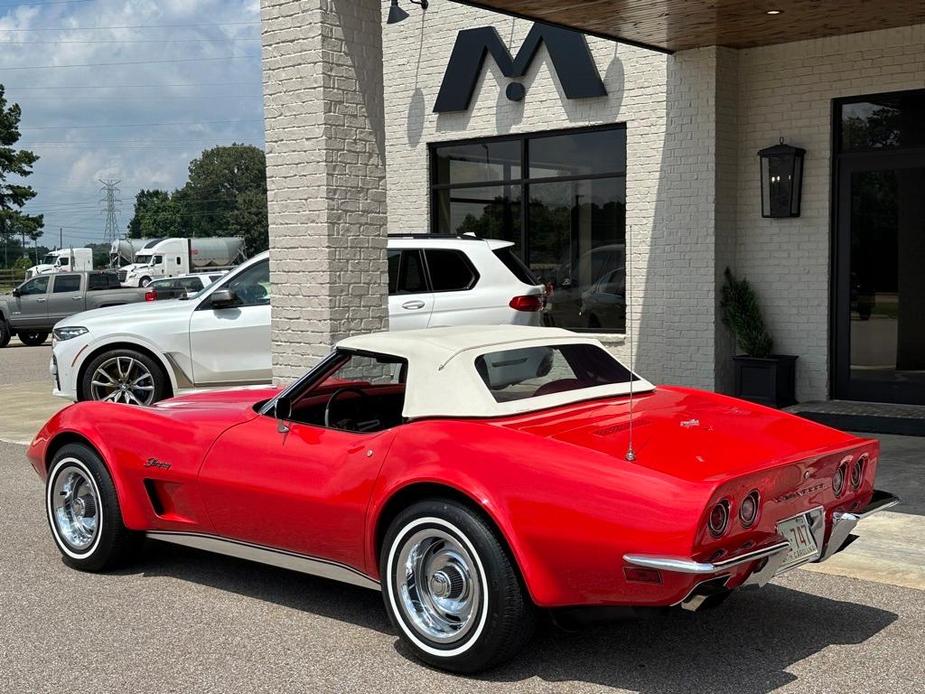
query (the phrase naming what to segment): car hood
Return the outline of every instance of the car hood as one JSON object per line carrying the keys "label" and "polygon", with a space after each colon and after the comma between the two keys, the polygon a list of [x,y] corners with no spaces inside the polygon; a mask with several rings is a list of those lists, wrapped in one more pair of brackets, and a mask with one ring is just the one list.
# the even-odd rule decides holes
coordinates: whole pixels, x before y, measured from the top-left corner
{"label": "car hood", "polygon": [[231,389],[201,391],[180,396],[159,402],[153,407],[157,410],[172,413],[201,412],[205,410],[234,411],[245,411],[253,414],[255,410],[254,405],[273,398],[279,392],[280,388],[264,385],[239,387]]}
{"label": "car hood", "polygon": [[[186,300],[177,299],[152,302],[139,302],[90,310],[65,318],[54,327],[81,326],[89,328],[99,325],[112,325],[113,321],[131,320],[143,316],[147,321],[156,319],[160,315],[176,315],[177,311],[187,310],[190,312],[195,309],[196,304]],[[131,291],[130,288],[123,291]]]}
{"label": "car hood", "polygon": [[503,425],[625,460],[630,443],[630,430],[632,421],[632,447],[636,457],[634,464],[687,481],[719,481],[857,445],[861,439],[786,413],[728,397],[686,388],[660,386],[653,391],[635,396],[632,417],[628,397],[591,402],[510,420]]}

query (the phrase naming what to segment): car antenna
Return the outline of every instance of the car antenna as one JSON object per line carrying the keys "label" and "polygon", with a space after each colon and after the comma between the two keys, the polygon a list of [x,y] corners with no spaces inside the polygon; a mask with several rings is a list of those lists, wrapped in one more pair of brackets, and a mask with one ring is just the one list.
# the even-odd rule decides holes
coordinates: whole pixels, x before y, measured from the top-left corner
{"label": "car antenna", "polygon": [[[634,366],[634,336],[633,323],[629,310],[624,310],[629,341],[629,375],[630,379],[629,386],[629,433],[628,446],[624,459],[629,462],[635,462],[637,457],[633,444],[634,402],[634,383],[635,379]],[[627,276],[625,296],[626,294],[625,308],[628,309],[631,304],[632,276],[632,264],[629,253],[632,249],[632,223],[627,227],[627,237],[625,243],[624,260]]]}

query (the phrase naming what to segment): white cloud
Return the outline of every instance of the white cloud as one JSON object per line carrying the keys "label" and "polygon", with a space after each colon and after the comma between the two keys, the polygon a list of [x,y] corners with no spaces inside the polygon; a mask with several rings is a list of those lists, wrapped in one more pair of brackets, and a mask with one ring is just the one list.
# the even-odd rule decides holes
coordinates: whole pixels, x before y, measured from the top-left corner
{"label": "white cloud", "polygon": [[[64,227],[65,244],[101,241],[104,222],[98,201],[101,176],[121,179],[121,227],[131,218],[134,195],[141,188],[176,188],[185,181],[188,163],[206,147],[238,141],[263,146],[258,0],[92,0],[0,8],[0,84],[5,85],[7,100],[20,104],[23,110],[21,145],[42,156],[28,182],[40,193],[28,208],[30,212],[46,214],[46,244],[57,243],[59,227]],[[59,67],[90,64],[95,67]]]}

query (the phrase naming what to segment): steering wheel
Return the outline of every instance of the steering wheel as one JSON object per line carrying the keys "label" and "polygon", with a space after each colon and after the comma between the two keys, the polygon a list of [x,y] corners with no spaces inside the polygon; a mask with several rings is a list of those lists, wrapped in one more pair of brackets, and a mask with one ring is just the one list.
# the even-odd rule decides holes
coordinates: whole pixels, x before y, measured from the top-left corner
{"label": "steering wheel", "polygon": [[344,393],[351,392],[356,394],[363,398],[367,398],[369,397],[367,393],[358,387],[352,386],[345,386],[334,391],[326,403],[324,413],[324,426],[327,428],[333,428],[331,424],[331,414],[333,410],[333,404],[338,397]]}

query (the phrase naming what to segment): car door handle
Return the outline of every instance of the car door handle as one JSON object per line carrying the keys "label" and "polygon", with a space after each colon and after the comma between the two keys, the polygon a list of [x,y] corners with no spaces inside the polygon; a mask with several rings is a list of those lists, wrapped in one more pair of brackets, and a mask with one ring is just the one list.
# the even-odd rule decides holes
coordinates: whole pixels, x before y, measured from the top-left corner
{"label": "car door handle", "polygon": [[402,304],[402,308],[409,310],[418,310],[422,309],[426,306],[425,301],[415,300],[413,301],[409,301]]}
{"label": "car door handle", "polygon": [[72,297],[72,301],[82,301],[83,299],[83,297],[77,296],[76,297]]}
{"label": "car door handle", "polygon": [[40,303],[45,303],[46,301],[47,300],[43,298],[39,298],[35,300],[37,301],[35,302]]}

